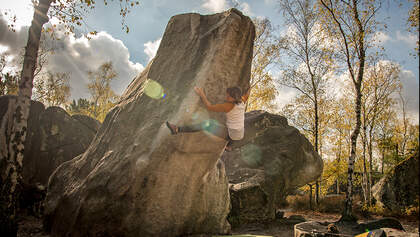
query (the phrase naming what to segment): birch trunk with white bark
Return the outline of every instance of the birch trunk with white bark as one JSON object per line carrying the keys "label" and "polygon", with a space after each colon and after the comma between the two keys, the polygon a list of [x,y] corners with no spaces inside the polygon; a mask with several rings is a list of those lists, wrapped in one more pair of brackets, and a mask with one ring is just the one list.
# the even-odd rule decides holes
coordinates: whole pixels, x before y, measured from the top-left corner
{"label": "birch trunk with white bark", "polygon": [[0,195],[0,233],[4,236],[17,236],[17,231],[16,215],[18,207],[17,204],[20,194],[20,188],[22,177],[22,165],[24,157],[24,147],[27,131],[27,121],[29,114],[33,84],[33,80],[38,54],[42,26],[49,20],[47,14],[52,0],[40,0],[37,6],[35,4],[33,19],[29,30],[22,71],[19,83],[19,90],[17,99],[10,104],[1,122],[1,135],[2,137],[0,147],[0,169],[2,175],[0,181],[1,194]]}

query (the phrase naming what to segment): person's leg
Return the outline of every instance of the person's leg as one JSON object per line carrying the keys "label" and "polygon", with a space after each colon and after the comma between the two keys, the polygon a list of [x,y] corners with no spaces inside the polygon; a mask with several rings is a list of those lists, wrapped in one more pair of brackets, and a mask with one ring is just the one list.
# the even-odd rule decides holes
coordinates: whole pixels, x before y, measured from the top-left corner
{"label": "person's leg", "polygon": [[225,148],[226,151],[231,151],[232,149],[231,145],[233,144],[233,141],[229,136],[228,134],[226,139],[228,142]]}
{"label": "person's leg", "polygon": [[225,126],[221,125],[216,121],[212,120],[207,120],[203,122],[202,123],[190,125],[180,126],[179,127],[168,122],[166,123],[172,134],[183,133],[188,133],[201,131],[205,131],[210,133],[214,135],[227,140],[228,134],[227,129]]}
{"label": "person's leg", "polygon": [[198,124],[192,125],[181,126],[179,127],[175,125],[168,122],[166,122],[167,127],[168,127],[173,135],[177,134],[178,133],[184,133],[197,132],[203,130],[202,128],[202,124]]}
{"label": "person's leg", "polygon": [[178,127],[178,132],[182,133],[186,133],[197,132],[203,130],[203,124],[205,123],[201,123],[199,124],[187,125]]}

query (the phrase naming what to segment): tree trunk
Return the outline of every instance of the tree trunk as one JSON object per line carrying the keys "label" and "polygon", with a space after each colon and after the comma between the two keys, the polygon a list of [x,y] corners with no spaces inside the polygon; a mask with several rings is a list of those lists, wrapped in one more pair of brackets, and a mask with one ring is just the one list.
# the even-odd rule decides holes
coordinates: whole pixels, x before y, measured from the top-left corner
{"label": "tree trunk", "polygon": [[337,177],[336,182],[336,193],[337,195],[340,194],[339,180]]}
{"label": "tree trunk", "polygon": [[[315,150],[318,154],[319,148],[318,150],[319,144],[319,123],[318,106],[317,99],[316,99],[315,100]],[[319,184],[318,179],[315,184],[315,202],[317,206],[319,203]],[[315,98],[317,97],[316,92],[314,94]]]}
{"label": "tree trunk", "polygon": [[[314,98],[315,98],[314,102],[315,124],[315,146],[315,152],[317,152],[318,154],[319,148],[319,140],[318,142],[319,136],[319,131],[318,133],[319,127],[319,122],[318,107],[317,92],[315,88],[315,86],[313,83],[314,91]],[[315,184],[315,204],[318,205],[319,203],[319,186],[318,179]],[[312,78],[314,77],[311,73]],[[312,79],[312,83],[314,80],[315,79]]]}
{"label": "tree trunk", "polygon": [[315,184],[315,204],[318,205],[319,203],[319,181],[317,180]]}
{"label": "tree trunk", "polygon": [[[339,176],[340,170],[341,154],[341,145],[342,145],[340,140],[339,145],[339,149],[337,157],[337,170],[336,174],[337,176],[336,180],[337,184],[337,194],[340,194],[340,189]],[[341,139],[341,134],[340,136],[339,140],[340,138]]]}
{"label": "tree trunk", "polygon": [[357,8],[357,4],[355,0],[353,0],[352,5],[352,9],[354,20],[356,21],[358,29],[358,34],[357,38],[358,48],[359,69],[357,75],[357,79],[353,80],[355,88],[356,94],[355,108],[356,118],[356,125],[353,132],[351,136],[351,152],[348,163],[348,178],[345,207],[342,216],[339,221],[351,221],[353,222],[357,220],[352,212],[353,186],[353,182],[354,164],[356,156],[357,139],[360,132],[361,122],[361,100],[362,96],[361,91],[361,87],[363,80],[364,69],[365,63],[365,51],[364,40],[365,34],[363,26],[359,18],[359,13]]}
{"label": "tree trunk", "polygon": [[[362,138],[363,152],[363,172],[362,181],[362,185],[364,200],[364,204],[367,204],[368,202],[368,187],[367,189],[368,183],[366,161],[366,141],[367,137],[366,132],[366,126],[363,126],[363,134]],[[364,123],[366,122],[365,120]]]}
{"label": "tree trunk", "polygon": [[[6,115],[10,115],[12,120],[7,123],[11,125],[5,134],[7,143],[6,150],[0,152],[0,161],[5,170],[1,170],[2,176],[1,180],[0,209],[0,233],[4,236],[17,236],[17,226],[16,215],[18,206],[17,206],[20,193],[20,187],[22,179],[22,167],[24,151],[24,143],[26,138],[27,128],[27,120],[29,115],[30,103],[30,99],[32,95],[33,80],[37,59],[42,27],[48,20],[47,14],[52,0],[40,0],[38,5],[35,6],[33,18],[29,31],[27,44],[24,58],[23,67],[19,84],[19,92],[15,103],[8,107]],[[4,116],[5,119],[10,116]]]}
{"label": "tree trunk", "polygon": [[310,210],[313,210],[312,197],[312,184],[308,184],[310,190],[309,191],[309,206]]}
{"label": "tree trunk", "polygon": [[381,150],[382,155],[381,162],[381,173],[383,176],[384,172],[384,165],[385,153],[385,149],[383,148],[381,148],[382,152]]}
{"label": "tree trunk", "polygon": [[354,166],[356,155],[356,150],[357,138],[359,134],[360,130],[361,122],[361,114],[360,116],[361,108],[361,98],[360,83],[356,83],[355,88],[356,86],[356,110],[355,108],[356,114],[356,125],[354,130],[351,136],[351,152],[350,156],[348,160],[348,171],[346,196],[345,207],[340,221],[355,221],[356,219],[353,214],[352,210],[353,188],[353,182]]}
{"label": "tree trunk", "polygon": [[373,141],[373,136],[372,131],[375,123],[375,119],[372,120],[372,125],[370,126],[369,135],[368,145],[369,163],[368,182],[368,205],[371,206],[372,204],[372,184],[373,186],[372,179],[373,162],[372,155],[373,157],[372,145]]}

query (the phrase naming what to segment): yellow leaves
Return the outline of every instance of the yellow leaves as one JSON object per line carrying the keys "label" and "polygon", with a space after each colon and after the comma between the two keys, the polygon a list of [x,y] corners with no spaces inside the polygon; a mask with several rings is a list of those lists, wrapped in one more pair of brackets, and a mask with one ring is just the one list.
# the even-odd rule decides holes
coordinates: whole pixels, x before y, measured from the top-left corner
{"label": "yellow leaves", "polygon": [[34,83],[34,95],[35,99],[43,103],[48,106],[57,106],[65,104],[68,99],[70,95],[69,73],[55,73],[48,71],[46,76],[36,79]]}
{"label": "yellow leaves", "polygon": [[[50,33],[54,39],[55,37],[54,29],[62,33],[66,36],[74,33],[76,29],[82,32],[87,39],[91,39],[92,36],[98,33],[94,30],[90,29],[90,27],[86,24],[85,20],[86,14],[88,14],[90,10],[95,8],[96,2],[95,0],[80,0],[76,1],[72,0],[58,0],[53,3],[52,8],[53,12],[50,14],[55,17],[59,20],[59,23],[53,25],[53,26],[43,31]],[[137,5],[139,5],[139,1],[131,0],[125,0],[123,1],[119,1],[119,5],[112,5],[112,8],[117,8],[119,11],[122,19],[121,20],[122,30],[129,34],[130,28],[126,25],[125,19],[128,15],[130,13],[130,9]],[[109,6],[109,0],[103,0],[105,6]]]}
{"label": "yellow leaves", "polygon": [[273,109],[273,101],[277,93],[273,83],[273,80],[269,73],[270,65],[274,64],[279,58],[279,52],[273,34],[273,29],[269,20],[265,19],[252,19],[256,27],[256,36],[254,40],[254,53],[252,62],[251,77],[250,83],[252,88],[248,103],[247,110],[249,111],[259,109],[263,109],[268,110]]}
{"label": "yellow leaves", "polygon": [[94,1],[90,0],[86,0],[84,1],[87,6],[91,6],[93,3],[94,5]]}
{"label": "yellow leaves", "polygon": [[77,22],[78,22],[80,18],[77,16],[71,16],[71,21],[72,23]]}

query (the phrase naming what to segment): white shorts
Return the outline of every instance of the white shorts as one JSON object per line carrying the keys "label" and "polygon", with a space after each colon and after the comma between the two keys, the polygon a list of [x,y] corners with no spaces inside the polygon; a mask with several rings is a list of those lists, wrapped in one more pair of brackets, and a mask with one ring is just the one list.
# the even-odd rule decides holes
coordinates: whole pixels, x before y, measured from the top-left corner
{"label": "white shorts", "polygon": [[244,136],[244,129],[234,129],[228,128],[228,132],[229,136],[232,140],[241,140]]}

